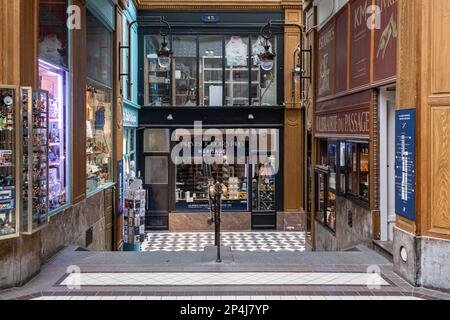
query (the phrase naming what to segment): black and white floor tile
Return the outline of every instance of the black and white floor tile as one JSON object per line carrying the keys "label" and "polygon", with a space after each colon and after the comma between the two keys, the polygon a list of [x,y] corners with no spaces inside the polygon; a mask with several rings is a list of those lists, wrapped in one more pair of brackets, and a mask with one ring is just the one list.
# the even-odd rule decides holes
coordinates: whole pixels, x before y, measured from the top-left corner
{"label": "black and white floor tile", "polygon": [[[292,252],[301,252],[305,251],[305,232],[223,232],[221,236],[221,242],[223,246],[229,246],[233,251],[250,252],[279,252],[283,251]],[[142,251],[148,252],[167,251],[165,252],[196,251],[204,251],[204,247],[214,245],[214,233],[210,232],[198,232],[194,233],[148,233],[146,240],[142,245]]]}

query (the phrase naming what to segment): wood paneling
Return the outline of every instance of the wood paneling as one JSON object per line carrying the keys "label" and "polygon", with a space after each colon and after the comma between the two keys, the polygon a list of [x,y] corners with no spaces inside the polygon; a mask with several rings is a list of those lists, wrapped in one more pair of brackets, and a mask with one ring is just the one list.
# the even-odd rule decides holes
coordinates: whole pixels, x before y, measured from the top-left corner
{"label": "wood paneling", "polygon": [[399,31],[397,43],[397,94],[398,108],[412,108],[417,106],[419,94],[417,94],[419,89],[417,78],[419,70],[419,50],[418,52],[419,39],[416,35],[420,34],[421,19],[419,10],[414,10],[416,6],[417,2],[422,0],[398,0],[398,23]]}
{"label": "wood paneling", "polygon": [[72,3],[81,7],[81,30],[72,30],[71,35],[71,91],[72,133],[71,137],[72,149],[72,199],[73,203],[77,203],[86,198],[86,177],[87,173],[86,164],[86,85],[87,71],[86,40],[86,10],[84,0],[74,0]]}
{"label": "wood paneling", "polygon": [[450,239],[450,124],[450,63],[449,59],[450,43],[448,36],[450,32],[450,3],[446,0],[399,0],[399,25],[398,78],[398,108],[417,108],[417,152],[416,221],[412,222],[397,216],[397,226],[405,230],[419,235]]}
{"label": "wood paneling", "polygon": [[446,0],[434,0],[433,3],[430,14],[433,18],[430,22],[431,26],[430,34],[432,35],[431,42],[431,84],[432,82],[431,93],[434,94],[450,93],[450,82],[449,78],[450,74],[450,1]]}
{"label": "wood paneling", "polygon": [[0,0],[0,83],[4,84],[28,86],[37,87],[38,71],[37,63],[38,47],[38,0]]}
{"label": "wood paneling", "polygon": [[[303,184],[304,172],[303,168],[304,160],[304,112],[300,108],[300,85],[297,86],[295,98],[293,94],[292,72],[294,68],[294,62],[293,55],[301,40],[301,36],[298,28],[291,26],[285,27],[284,55],[284,91],[286,107],[285,114],[284,153],[284,209],[288,212],[298,212],[303,211],[304,191]],[[288,16],[289,22],[301,25],[301,10],[285,10]]]}
{"label": "wood paneling", "polygon": [[[122,84],[122,78],[119,76],[121,68],[120,64],[123,62],[119,60],[119,47],[124,44],[122,43],[123,35],[123,22],[122,18],[123,12],[121,7],[117,6],[116,9],[116,29],[114,35],[114,112],[114,153],[115,177],[115,181],[117,184],[119,176],[116,167],[117,162],[123,159],[123,107]],[[115,226],[114,249],[120,250],[123,244],[123,218],[116,215],[115,218]],[[115,192],[115,212],[118,212],[119,200],[119,190],[117,187],[114,192]],[[125,51],[121,50],[123,54]]]}
{"label": "wood paneling", "polygon": [[304,135],[303,122],[303,111],[299,109],[286,109],[285,114],[284,152],[284,208],[286,212],[299,212],[303,210],[303,181],[304,177],[303,166],[303,140]]}
{"label": "wood paneling", "polygon": [[431,194],[430,229],[438,232],[442,232],[450,235],[450,107],[437,107],[432,109],[431,114],[431,136],[432,140],[431,151],[431,186],[437,186],[436,190]]}

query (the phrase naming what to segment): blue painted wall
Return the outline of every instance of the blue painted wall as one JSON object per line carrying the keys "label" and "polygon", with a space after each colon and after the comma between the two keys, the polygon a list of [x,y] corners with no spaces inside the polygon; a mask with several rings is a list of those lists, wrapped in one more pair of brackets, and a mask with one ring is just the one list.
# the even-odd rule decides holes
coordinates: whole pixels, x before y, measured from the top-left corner
{"label": "blue painted wall", "polygon": [[[127,81],[123,81],[123,91],[125,107],[135,108],[139,108],[138,101],[138,36],[138,24],[133,24],[131,31],[131,42],[130,46],[131,50],[131,83],[132,83],[131,90],[131,95],[130,99],[127,99],[128,95]],[[123,43],[127,43],[128,40],[126,36],[127,22],[131,23],[137,19],[137,11],[134,5],[133,1],[130,1],[128,9],[124,12],[123,17],[123,27],[124,29],[123,36],[124,34]],[[124,49],[123,54],[123,63],[125,67],[127,64],[126,52]]]}
{"label": "blue painted wall", "polygon": [[115,31],[115,5],[114,0],[87,0],[86,5],[89,11],[105,24],[111,31]]}

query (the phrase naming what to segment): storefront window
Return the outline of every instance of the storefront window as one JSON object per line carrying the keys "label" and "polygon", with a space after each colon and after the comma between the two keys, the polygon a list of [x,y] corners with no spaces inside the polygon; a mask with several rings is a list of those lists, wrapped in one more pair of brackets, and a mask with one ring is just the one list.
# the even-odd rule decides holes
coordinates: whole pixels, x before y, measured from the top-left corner
{"label": "storefront window", "polygon": [[248,48],[249,42],[248,37],[232,36],[226,39],[226,76],[225,74],[226,92],[225,101],[227,106],[241,106],[248,105],[249,101],[249,69]]}
{"label": "storefront window", "polygon": [[369,180],[370,182],[369,175],[370,170],[369,165],[369,149],[367,145],[361,145],[359,149],[359,194],[363,199],[368,200],[369,200]]}
{"label": "storefront window", "polygon": [[146,50],[144,61],[145,77],[145,104],[147,105],[160,107],[163,106],[170,106],[172,102],[171,99],[171,68],[164,68],[159,65],[158,60],[157,52],[160,48],[163,41],[163,37],[158,35],[150,35],[145,37],[144,41]]}
{"label": "storefront window", "polygon": [[346,190],[346,180],[347,175],[346,160],[346,143],[344,142],[340,142],[339,145],[339,193],[341,194],[345,194]]}
{"label": "storefront window", "polygon": [[330,172],[328,167],[324,166],[317,166],[316,169],[316,196],[315,194],[316,201],[316,220],[326,226],[334,232],[336,231],[336,196],[334,192],[332,192],[329,186],[329,176]]}
{"label": "storefront window", "polygon": [[200,61],[201,89],[200,93],[201,105],[206,106],[223,106],[223,38],[220,36],[201,36],[199,41]]}
{"label": "storefront window", "polygon": [[253,173],[252,185],[253,193],[253,210],[260,212],[276,211],[276,198],[275,200],[276,182],[275,157],[272,156],[267,159],[267,162],[254,166]]}
{"label": "storefront window", "polygon": [[[223,198],[222,203],[222,207],[223,211],[248,211],[248,194],[247,190],[248,178],[248,166],[245,164],[228,164],[226,149],[222,144],[215,149],[219,152],[221,159],[220,163],[206,164],[186,164],[182,163],[176,167],[176,211],[209,211],[208,187],[210,182],[217,181],[223,182],[228,187],[228,196]],[[179,143],[188,144],[189,147],[194,145],[194,141],[183,141]],[[194,155],[195,148],[191,148],[192,156]],[[203,146],[206,147],[205,141]]]}
{"label": "storefront window", "polygon": [[68,185],[68,160],[67,162],[68,138],[67,103],[66,84],[67,72],[61,68],[56,67],[41,61],[39,69],[40,88],[49,92],[49,191],[49,210],[52,211],[67,203],[68,197],[67,191]]}
{"label": "storefront window", "polygon": [[135,141],[136,137],[135,128],[125,128],[123,135],[124,136],[123,143],[124,150],[123,154],[124,166],[124,180],[136,178],[136,152]]}
{"label": "storefront window", "polygon": [[112,116],[111,91],[107,89],[92,84],[88,86],[86,94],[87,102],[87,151],[87,188],[88,192],[94,191],[100,187],[112,182],[112,157],[113,147],[112,124],[113,126]]}
{"label": "storefront window", "polygon": [[[159,35],[145,35],[144,40],[145,53],[144,64],[145,75],[144,102],[147,106],[268,106],[277,106],[277,64],[272,70],[266,71],[261,69],[258,54],[264,51],[265,40],[259,36],[252,36],[251,39],[247,36],[234,35],[230,36],[210,35],[189,36],[173,35],[169,45],[173,51],[172,63],[170,68],[161,68],[158,63],[157,52],[160,48],[163,38]],[[270,40],[271,51],[276,52],[276,37]]]}
{"label": "storefront window", "polygon": [[356,196],[358,195],[358,172],[357,165],[358,167],[357,158],[357,144],[349,143],[347,145],[347,149],[348,171],[348,193],[349,193]]}
{"label": "storefront window", "polygon": [[173,36],[173,53],[174,51],[173,63],[175,83],[175,106],[197,106],[197,93],[198,88],[197,75],[197,37],[193,36]]}
{"label": "storefront window", "polygon": [[68,1],[54,0],[41,0],[39,4],[39,11],[40,15],[39,20],[39,54],[40,58],[52,64],[66,68],[68,68],[68,29],[66,26]]}
{"label": "storefront window", "polygon": [[[272,70],[266,71],[260,68],[260,64],[259,55],[265,51],[265,39],[260,36],[258,37],[252,37],[252,69],[251,74],[252,78],[251,85],[251,106],[273,106],[277,105],[277,66],[276,59]],[[270,48],[271,53],[276,52],[276,38],[275,38],[269,40]]]}
{"label": "storefront window", "polygon": [[329,188],[335,192],[336,192],[337,176],[337,162],[338,158],[337,149],[337,145],[334,143],[329,143],[328,146],[328,156],[329,176]]}
{"label": "storefront window", "polygon": [[92,80],[94,80],[109,87],[112,87],[113,70],[112,65],[113,61],[112,42],[113,39],[112,34],[103,24],[88,11],[87,14],[87,53],[88,77]]}

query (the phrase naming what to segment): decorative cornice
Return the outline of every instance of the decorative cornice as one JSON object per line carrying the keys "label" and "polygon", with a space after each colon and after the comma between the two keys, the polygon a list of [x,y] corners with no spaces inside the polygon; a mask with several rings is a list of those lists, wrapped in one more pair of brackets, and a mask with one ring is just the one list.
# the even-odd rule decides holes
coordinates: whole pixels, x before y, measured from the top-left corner
{"label": "decorative cornice", "polygon": [[179,10],[255,10],[271,10],[294,9],[301,9],[302,5],[302,0],[221,0],[174,0],[135,0],[138,9],[156,9]]}

